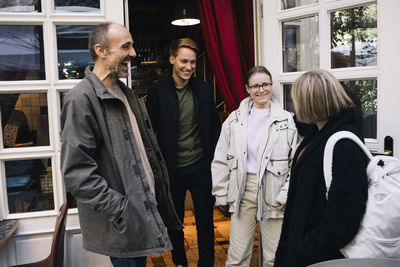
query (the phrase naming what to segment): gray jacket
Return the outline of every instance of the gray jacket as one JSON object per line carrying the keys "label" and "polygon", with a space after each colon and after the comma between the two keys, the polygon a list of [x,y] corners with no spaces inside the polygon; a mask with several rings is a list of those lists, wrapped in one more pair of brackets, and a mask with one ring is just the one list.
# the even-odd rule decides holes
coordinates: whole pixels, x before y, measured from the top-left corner
{"label": "gray jacket", "polygon": [[152,194],[141,163],[138,147],[135,141],[128,114],[123,102],[111,95],[101,81],[87,68],[85,72],[85,78],[70,91],[66,97],[61,116],[62,139],[61,162],[61,168],[67,190],[77,199],[79,216],[83,239],[83,247],[90,251],[114,257],[138,257],[170,251],[172,247],[165,229],[165,225],[172,229],[183,229],[174,209],[169,190],[167,170],[156,141],[148,115],[143,101],[137,97],[136,93],[128,88],[122,82],[118,83],[127,98],[132,110],[136,117],[148,158],[154,175],[157,205]]}

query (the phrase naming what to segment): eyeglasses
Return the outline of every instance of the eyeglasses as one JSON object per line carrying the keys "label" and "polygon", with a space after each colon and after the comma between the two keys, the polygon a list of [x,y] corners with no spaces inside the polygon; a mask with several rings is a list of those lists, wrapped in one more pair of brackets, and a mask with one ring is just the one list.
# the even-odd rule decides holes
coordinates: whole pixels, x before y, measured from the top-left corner
{"label": "eyeglasses", "polygon": [[258,89],[262,87],[265,90],[267,90],[272,84],[273,83],[266,82],[261,84],[248,85],[248,88],[254,91],[258,90],[260,90]]}

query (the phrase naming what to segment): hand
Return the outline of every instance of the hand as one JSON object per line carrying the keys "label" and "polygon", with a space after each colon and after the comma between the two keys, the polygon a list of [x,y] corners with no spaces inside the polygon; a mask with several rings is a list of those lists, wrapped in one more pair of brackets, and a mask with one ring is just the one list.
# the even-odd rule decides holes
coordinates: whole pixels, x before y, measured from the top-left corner
{"label": "hand", "polygon": [[218,206],[218,209],[225,214],[229,214],[229,205],[220,205],[222,206]]}
{"label": "hand", "polygon": [[279,211],[281,211],[285,208],[285,204],[283,204],[277,207],[278,212]]}

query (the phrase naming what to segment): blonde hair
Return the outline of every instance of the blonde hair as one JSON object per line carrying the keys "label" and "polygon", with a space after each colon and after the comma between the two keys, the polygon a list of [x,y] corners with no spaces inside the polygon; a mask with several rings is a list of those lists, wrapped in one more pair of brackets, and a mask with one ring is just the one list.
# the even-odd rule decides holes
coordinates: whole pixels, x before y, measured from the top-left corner
{"label": "blonde hair", "polygon": [[170,56],[172,56],[176,57],[179,49],[183,47],[188,48],[194,51],[196,54],[197,56],[199,48],[197,44],[196,43],[196,42],[189,38],[180,38],[172,43],[169,48]]}
{"label": "blonde hair", "polygon": [[330,73],[324,70],[313,70],[305,73],[296,79],[293,85],[291,93],[296,112],[297,118],[301,121],[307,123],[315,123],[320,121],[329,120],[339,115],[344,110],[355,105],[354,104],[338,80]]}

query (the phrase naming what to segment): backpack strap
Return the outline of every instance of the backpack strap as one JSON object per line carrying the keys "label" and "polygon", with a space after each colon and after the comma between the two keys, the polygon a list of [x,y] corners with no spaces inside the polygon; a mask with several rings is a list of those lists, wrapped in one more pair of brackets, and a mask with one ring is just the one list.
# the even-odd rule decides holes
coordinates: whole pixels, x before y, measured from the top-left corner
{"label": "backpack strap", "polygon": [[332,180],[332,171],[333,153],[334,147],[336,143],[340,140],[345,138],[350,139],[356,143],[364,152],[368,157],[371,161],[373,159],[373,155],[371,153],[361,140],[357,136],[351,132],[347,131],[339,131],[332,135],[328,140],[325,146],[323,160],[323,169],[326,187],[327,188],[326,193],[326,197],[328,200],[328,194],[329,190]]}

